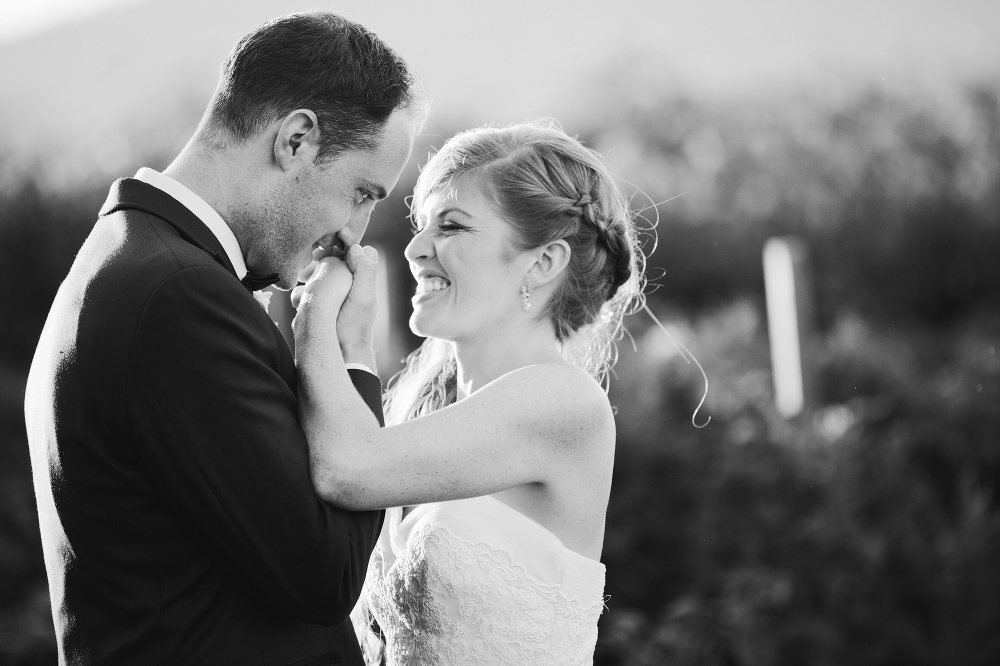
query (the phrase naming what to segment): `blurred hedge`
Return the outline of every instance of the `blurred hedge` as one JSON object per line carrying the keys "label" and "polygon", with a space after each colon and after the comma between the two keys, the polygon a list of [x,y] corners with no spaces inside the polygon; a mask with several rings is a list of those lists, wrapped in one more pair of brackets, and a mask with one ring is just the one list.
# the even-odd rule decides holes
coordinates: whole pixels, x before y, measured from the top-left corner
{"label": "blurred hedge", "polygon": [[[665,357],[658,331],[639,336],[639,355],[623,349],[612,396],[619,409],[620,437],[604,557],[608,570],[609,612],[602,617],[598,664],[1000,664],[1000,510],[1000,355],[1000,313],[977,314],[931,336],[913,336],[900,327],[877,328],[854,316],[841,317],[817,345],[822,382],[830,403],[810,416],[786,423],[774,412],[767,387],[766,336],[757,304],[742,302],[698,317],[689,331],[680,317],[674,325],[708,369],[715,387],[708,403],[714,420],[704,429],[694,433],[689,416],[701,389],[700,377],[675,356]],[[658,405],[659,420],[644,419],[650,403]]]}
{"label": "blurred hedge", "polygon": [[[949,97],[923,99],[868,92],[844,102],[796,99],[710,107],[675,98],[622,114],[592,137],[655,203],[685,193],[659,208],[658,243],[650,263],[663,269],[652,298],[654,309],[697,354],[713,382],[706,407],[714,420],[705,430],[693,430],[689,419],[702,391],[701,377],[674,354],[666,338],[638,316],[631,323],[639,353],[624,342],[611,397],[619,407],[619,449],[606,538],[609,610],[602,618],[597,664],[1000,664],[1000,381],[1000,113],[997,88],[977,85]],[[807,342],[818,379],[818,410],[791,422],[779,418],[772,405],[759,256],[765,239],[778,234],[798,234],[812,255],[815,336]]]}

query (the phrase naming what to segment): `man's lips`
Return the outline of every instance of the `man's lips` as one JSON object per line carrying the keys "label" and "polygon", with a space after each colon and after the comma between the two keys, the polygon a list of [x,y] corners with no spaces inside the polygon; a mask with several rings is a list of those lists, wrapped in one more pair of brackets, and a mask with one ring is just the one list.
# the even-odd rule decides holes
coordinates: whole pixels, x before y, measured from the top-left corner
{"label": "man's lips", "polygon": [[338,235],[333,237],[325,237],[317,241],[313,245],[313,250],[321,248],[328,250],[336,250],[342,253],[346,251],[347,247],[345,242]]}

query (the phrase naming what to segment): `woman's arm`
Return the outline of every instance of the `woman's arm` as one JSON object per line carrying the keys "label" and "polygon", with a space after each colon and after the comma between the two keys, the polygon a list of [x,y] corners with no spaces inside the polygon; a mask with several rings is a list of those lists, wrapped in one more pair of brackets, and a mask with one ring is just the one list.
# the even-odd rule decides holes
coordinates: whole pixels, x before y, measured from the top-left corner
{"label": "woman's arm", "polygon": [[607,397],[597,383],[583,371],[570,365],[542,364],[523,368],[502,376],[460,402],[418,419],[382,429],[351,384],[335,334],[340,306],[352,286],[350,269],[338,259],[325,259],[304,293],[295,325],[299,388],[298,399],[301,422],[309,444],[313,483],[322,498],[341,507],[355,509],[406,505],[489,494],[524,484],[550,482],[555,475],[587,460],[597,446],[614,442],[614,423]]}
{"label": "woman's arm", "polygon": [[381,430],[347,379],[336,345],[329,345],[325,364],[306,359],[300,372],[299,406],[310,449],[313,482],[319,495],[335,505],[356,510],[415,504],[484,495],[521,485],[552,481],[552,475],[580,463],[602,442],[614,442],[614,424],[606,396],[594,380],[574,366],[547,364],[527,367],[504,375],[460,402],[423,417]]}

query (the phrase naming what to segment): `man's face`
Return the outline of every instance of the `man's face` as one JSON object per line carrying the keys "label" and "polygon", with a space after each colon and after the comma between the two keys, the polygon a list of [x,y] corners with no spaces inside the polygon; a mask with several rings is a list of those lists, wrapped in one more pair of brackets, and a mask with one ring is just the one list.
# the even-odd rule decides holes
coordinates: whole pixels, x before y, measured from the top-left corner
{"label": "man's face", "polygon": [[370,150],[348,150],[322,164],[312,164],[302,169],[283,191],[272,193],[265,205],[268,230],[272,236],[261,251],[272,256],[263,261],[279,274],[278,288],[289,289],[295,286],[298,272],[310,262],[312,251],[318,246],[328,248],[341,243],[344,249],[361,241],[375,203],[387,196],[397,182],[411,152],[415,130],[414,120],[408,110],[397,110],[390,116],[376,145]]}

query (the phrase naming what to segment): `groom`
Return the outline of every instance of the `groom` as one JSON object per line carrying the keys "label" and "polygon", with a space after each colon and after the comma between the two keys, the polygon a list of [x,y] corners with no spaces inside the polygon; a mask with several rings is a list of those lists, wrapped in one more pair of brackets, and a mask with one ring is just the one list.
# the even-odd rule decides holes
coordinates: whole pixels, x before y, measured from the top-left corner
{"label": "groom", "polygon": [[[289,290],[317,247],[346,249],[361,239],[374,204],[394,188],[425,112],[405,63],[367,29],[330,13],[313,13],[279,18],[244,37],[226,60],[217,90],[194,137],[163,174],[149,169],[115,183],[96,223],[54,301],[33,361],[25,404],[36,496],[61,664],[361,664],[360,651],[347,617],[358,597],[383,513],[341,511],[322,503],[312,491],[306,438],[298,421],[294,360],[277,328],[250,291],[272,283]],[[355,386],[379,418],[381,384],[374,374],[367,309],[346,302],[338,334]]]}

